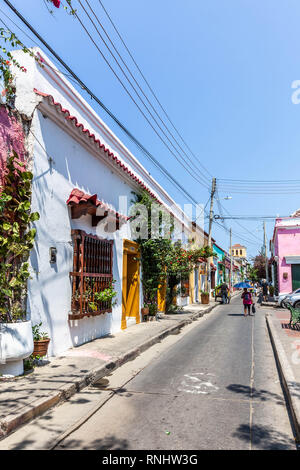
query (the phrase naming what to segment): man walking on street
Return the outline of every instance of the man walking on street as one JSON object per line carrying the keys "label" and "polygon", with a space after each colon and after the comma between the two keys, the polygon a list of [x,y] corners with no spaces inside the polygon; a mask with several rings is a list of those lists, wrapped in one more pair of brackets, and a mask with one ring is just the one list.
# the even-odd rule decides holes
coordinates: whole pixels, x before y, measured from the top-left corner
{"label": "man walking on street", "polygon": [[263,292],[263,298],[266,303],[268,299],[268,297],[267,299],[268,295],[268,285],[266,281],[267,280],[263,280],[262,286]]}
{"label": "man walking on street", "polygon": [[221,289],[222,303],[224,304],[228,303],[228,295],[229,289],[225,281],[221,286],[220,291]]}

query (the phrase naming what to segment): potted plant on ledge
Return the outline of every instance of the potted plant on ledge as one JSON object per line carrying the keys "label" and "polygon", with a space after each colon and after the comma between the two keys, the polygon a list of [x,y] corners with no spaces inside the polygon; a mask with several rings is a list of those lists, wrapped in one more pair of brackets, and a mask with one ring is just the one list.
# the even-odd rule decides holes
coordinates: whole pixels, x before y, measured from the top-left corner
{"label": "potted plant on ledge", "polygon": [[148,319],[149,311],[149,307],[146,302],[145,304],[144,302],[144,306],[141,310],[142,315],[143,317],[143,321],[147,321]]}
{"label": "potted plant on ledge", "polygon": [[34,348],[32,355],[35,357],[43,357],[47,355],[50,339],[47,333],[45,332],[41,332],[40,329],[41,325],[42,327],[42,322],[38,324],[33,326],[32,327],[32,332],[33,336]]}
{"label": "potted plant on ledge", "polygon": [[209,292],[201,291],[201,303],[204,304],[209,304]]}
{"label": "potted plant on ledge", "polygon": [[30,356],[33,351],[33,339],[31,325],[26,313],[27,281],[30,275],[28,259],[30,251],[33,246],[36,230],[30,227],[31,223],[39,219],[39,213],[30,213],[31,185],[32,173],[25,170],[23,163],[19,161],[16,152],[7,161],[2,186],[0,190],[0,375],[20,375],[24,373],[23,359]]}
{"label": "potted plant on ledge", "polygon": [[118,295],[114,287],[115,280],[112,280],[109,286],[100,291],[96,292],[90,294],[93,298],[94,299],[88,302],[89,307],[92,311],[96,312],[100,309],[101,310],[106,310],[105,309],[109,310],[114,306],[117,304],[117,300],[114,298]]}

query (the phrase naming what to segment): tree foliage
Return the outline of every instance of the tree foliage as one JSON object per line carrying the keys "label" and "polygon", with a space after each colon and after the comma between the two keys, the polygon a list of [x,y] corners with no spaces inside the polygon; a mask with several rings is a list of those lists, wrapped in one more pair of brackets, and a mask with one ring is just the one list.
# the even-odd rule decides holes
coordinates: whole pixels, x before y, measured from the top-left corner
{"label": "tree foliage", "polygon": [[[145,191],[140,194],[133,193],[135,197],[133,203],[146,208],[139,220],[141,227],[141,233],[147,233],[147,238],[139,237],[135,240],[139,243],[141,251],[142,273],[142,280],[144,300],[145,304],[150,305],[157,304],[157,292],[160,285],[166,284],[166,311],[172,303],[174,287],[178,285],[181,280],[188,279],[190,273],[199,262],[200,258],[206,259],[214,254],[212,249],[208,247],[195,248],[190,245],[186,247],[182,245],[181,241],[173,241],[172,236],[174,229],[174,219],[169,219],[163,216],[164,207],[159,206]],[[153,231],[153,213],[160,222],[159,226]],[[133,210],[134,215],[133,219],[140,216],[139,212]]]}
{"label": "tree foliage", "polygon": [[[252,258],[253,264],[253,268],[257,271],[257,275],[258,279],[265,279],[266,277],[266,257],[262,254],[260,254]],[[269,279],[271,275],[271,268],[269,260],[268,263],[268,269]]]}

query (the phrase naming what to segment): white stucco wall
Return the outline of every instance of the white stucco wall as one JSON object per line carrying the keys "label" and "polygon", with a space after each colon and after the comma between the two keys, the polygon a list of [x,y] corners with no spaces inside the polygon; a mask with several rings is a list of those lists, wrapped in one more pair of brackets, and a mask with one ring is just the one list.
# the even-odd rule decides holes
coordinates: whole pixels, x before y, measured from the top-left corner
{"label": "white stucco wall", "polygon": [[[43,322],[43,330],[48,331],[51,341],[49,351],[50,355],[58,355],[68,348],[120,330],[122,313],[121,298],[123,251],[123,238],[131,239],[129,225],[123,225],[121,229],[109,235],[91,226],[91,216],[83,216],[79,219],[73,220],[66,202],[72,190],[76,187],[89,194],[97,193],[99,198],[117,210],[119,209],[119,195],[125,196],[132,200],[131,188],[124,181],[59,127],[50,118],[44,118],[41,112],[37,110],[34,116],[32,128],[36,138],[34,145],[32,200],[32,210],[40,212],[40,220],[35,223],[37,230],[35,247],[31,254],[32,277],[28,285],[28,306],[33,323]],[[114,240],[113,261],[113,276],[116,281],[117,303],[112,312],[100,316],[68,321],[71,299],[71,286],[69,273],[73,268],[73,251],[71,233],[72,228],[85,230],[86,232]],[[49,247],[57,247],[57,264],[51,264],[49,260]],[[143,296],[140,292],[140,303]]]}

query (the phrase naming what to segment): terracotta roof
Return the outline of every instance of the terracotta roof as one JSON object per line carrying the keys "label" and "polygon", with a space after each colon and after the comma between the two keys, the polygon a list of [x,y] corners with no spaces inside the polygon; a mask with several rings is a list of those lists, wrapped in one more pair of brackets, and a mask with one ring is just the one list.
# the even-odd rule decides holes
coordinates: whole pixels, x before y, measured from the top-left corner
{"label": "terracotta roof", "polygon": [[247,248],[245,246],[238,244],[234,244],[236,245],[232,245],[232,248]]}
{"label": "terracotta roof", "polygon": [[134,180],[156,200],[160,204],[162,204],[157,197],[129,168],[111,151],[97,138],[95,136],[90,130],[85,128],[83,124],[78,122],[78,119],[74,116],[72,116],[69,110],[63,108],[61,104],[55,101],[52,95],[44,93],[34,88],[35,93],[48,99],[50,103],[56,107],[61,113],[65,115],[65,119],[73,122],[80,131],[85,134],[98,145],[100,149],[104,151],[109,159],[113,160],[116,164]]}
{"label": "terracotta roof", "polygon": [[78,205],[86,203],[89,203],[95,206],[96,208],[101,207],[110,214],[112,215],[116,215],[125,222],[126,221],[130,219],[131,218],[120,214],[109,207],[108,205],[101,201],[97,199],[97,194],[91,195],[87,194],[80,190],[76,188],[74,188],[71,193],[67,201],[66,200],[67,205]]}

